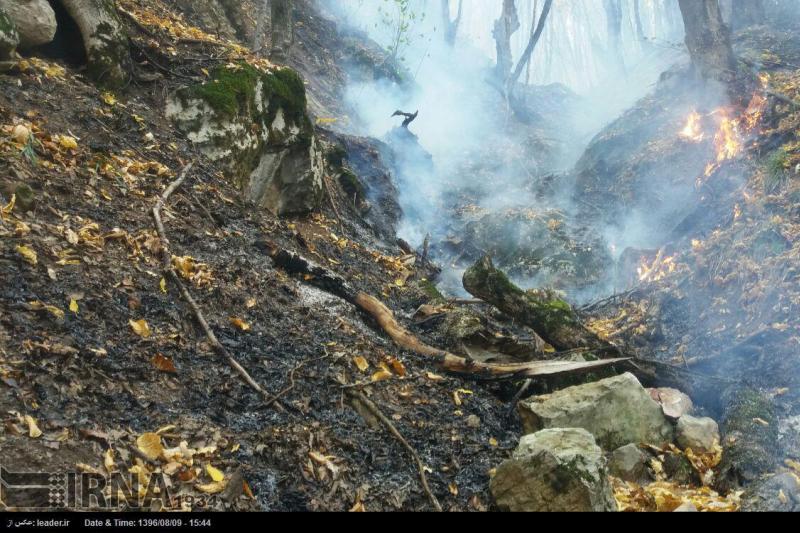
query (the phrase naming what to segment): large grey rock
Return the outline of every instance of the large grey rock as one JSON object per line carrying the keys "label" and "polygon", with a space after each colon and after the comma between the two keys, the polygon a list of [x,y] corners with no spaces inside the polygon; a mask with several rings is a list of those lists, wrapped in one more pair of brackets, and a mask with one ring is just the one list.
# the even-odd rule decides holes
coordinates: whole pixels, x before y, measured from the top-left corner
{"label": "large grey rock", "polygon": [[490,489],[497,505],[502,511],[521,512],[601,512],[616,511],[617,507],[609,481],[603,454],[591,434],[582,429],[551,429],[523,437],[512,458],[501,464],[490,484]]}
{"label": "large grey rock", "polygon": [[684,415],[678,421],[676,429],[676,440],[679,446],[684,449],[690,448],[695,451],[704,452],[711,451],[720,441],[720,437],[719,428],[716,422],[710,418],[698,418],[688,415]]}
{"label": "large grey rock", "polygon": [[550,395],[535,397],[519,404],[519,408],[525,433],[531,433],[548,428],[580,427],[590,432],[601,447],[610,451],[631,443],[637,444],[646,443],[660,446],[672,442],[673,430],[660,407],[632,374],[627,373],[622,375],[592,383],[568,388]]}
{"label": "large grey rock", "polygon": [[46,0],[0,0],[0,9],[4,10],[14,22],[19,34],[19,48],[30,48],[46,44],[52,41],[56,33],[57,25],[55,12]]}
{"label": "large grey rock", "polygon": [[295,72],[289,69],[278,69],[265,73],[245,64],[223,66],[213,73],[211,82],[182,88],[172,95],[167,103],[166,114],[207,157],[220,163],[248,200],[278,215],[304,214],[314,210],[320,203],[323,192],[323,159],[306,108],[306,96],[303,82]]}
{"label": "large grey rock", "polygon": [[9,59],[16,49],[19,44],[19,35],[12,20],[4,10],[0,6],[0,60]]}
{"label": "large grey rock", "polygon": [[608,467],[611,475],[623,480],[633,482],[642,482],[647,476],[647,469],[648,455],[635,444],[629,444],[615,450],[610,457]]}

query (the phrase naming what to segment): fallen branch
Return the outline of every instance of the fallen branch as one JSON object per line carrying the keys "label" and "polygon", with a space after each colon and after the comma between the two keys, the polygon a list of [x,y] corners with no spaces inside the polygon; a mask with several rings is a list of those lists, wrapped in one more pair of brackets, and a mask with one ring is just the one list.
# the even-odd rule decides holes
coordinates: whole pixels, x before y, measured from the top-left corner
{"label": "fallen branch", "polygon": [[157,202],[152,212],[156,227],[161,243],[162,269],[164,273],[179,290],[183,298],[191,308],[197,321],[205,333],[208,340],[217,354],[226,359],[228,363],[242,378],[248,385],[269,401],[274,401],[271,395],[259,385],[218,340],[209,325],[198,305],[176,273],[172,265],[172,258],[161,215],[164,206],[171,196],[182,184],[186,179],[193,166],[190,162],[182,171],[179,177],[169,185]]}
{"label": "fallen branch", "polygon": [[346,393],[359,402],[386,427],[389,432],[403,445],[412,457],[416,465],[419,475],[422,487],[432,505],[437,512],[442,512],[442,507],[428,485],[427,478],[425,472],[425,467],[415,449],[411,446],[394,425],[380,410],[375,404],[360,392],[353,390],[348,390]]}
{"label": "fallen branch", "polygon": [[373,318],[384,332],[400,347],[431,359],[443,369],[452,372],[488,380],[527,378],[580,373],[623,362],[629,360],[624,358],[585,362],[553,361],[537,361],[521,363],[483,363],[471,360],[428,345],[422,342],[399,323],[390,309],[375,297],[352,288],[342,279],[328,270],[296,254],[283,249],[270,242],[263,242],[259,247],[267,251],[276,266],[292,274],[302,275],[305,282],[313,285],[350,303]]}

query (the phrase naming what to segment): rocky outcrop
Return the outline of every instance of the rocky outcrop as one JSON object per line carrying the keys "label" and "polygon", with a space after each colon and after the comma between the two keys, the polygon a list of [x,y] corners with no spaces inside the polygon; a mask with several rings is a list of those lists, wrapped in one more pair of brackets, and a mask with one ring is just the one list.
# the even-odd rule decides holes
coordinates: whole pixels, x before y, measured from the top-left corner
{"label": "rocky outcrop", "polygon": [[182,88],[172,95],[167,104],[166,114],[206,156],[222,165],[237,183],[246,199],[278,215],[292,215],[310,212],[318,206],[323,192],[323,158],[306,110],[306,97],[303,82],[295,72],[287,68],[264,72],[244,63],[219,68],[212,73],[212,80],[206,83]]}
{"label": "rocky outcrop", "polygon": [[9,59],[19,44],[19,35],[12,20],[4,10],[0,6],[0,60]]}
{"label": "rocky outcrop", "polygon": [[626,374],[592,383],[568,388],[550,395],[534,397],[518,405],[525,433],[532,433],[548,428],[582,428],[590,432],[604,449],[613,450],[631,443],[637,444],[644,443],[663,446],[672,440],[673,432],[672,426],[664,416],[660,407],[632,374]]}
{"label": "rocky outcrop", "polygon": [[605,512],[617,510],[607,473],[602,451],[588,432],[581,429],[551,429],[523,437],[512,458],[500,465],[490,484],[490,489],[497,505],[502,511],[521,512]]}
{"label": "rocky outcrop", "polygon": [[0,9],[5,11],[14,22],[19,34],[19,48],[30,48],[46,44],[52,41],[55,35],[57,27],[56,16],[54,10],[46,0],[0,0]]}
{"label": "rocky outcrop", "polygon": [[116,88],[124,86],[130,78],[131,65],[128,36],[119,18],[114,2],[107,0],[59,0],[79,28],[83,41],[88,63],[87,73],[91,79],[103,87]]}
{"label": "rocky outcrop", "polygon": [[686,449],[691,449],[698,452],[710,452],[720,441],[719,429],[717,424],[712,418],[698,418],[688,415],[684,415],[678,421],[676,429],[676,441],[681,448]]}

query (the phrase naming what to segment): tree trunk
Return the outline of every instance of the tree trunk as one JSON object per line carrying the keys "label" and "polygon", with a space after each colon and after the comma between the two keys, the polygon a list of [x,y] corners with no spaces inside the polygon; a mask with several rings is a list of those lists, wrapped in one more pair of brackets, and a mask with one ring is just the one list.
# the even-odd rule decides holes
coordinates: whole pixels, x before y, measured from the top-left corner
{"label": "tree trunk", "polygon": [[270,58],[277,62],[285,62],[288,57],[289,51],[293,42],[293,4],[292,0],[270,0],[271,12],[271,31],[272,41]]}
{"label": "tree trunk", "polygon": [[504,86],[510,75],[513,67],[513,58],[511,46],[511,39],[514,33],[520,28],[520,24],[517,10],[515,0],[503,0],[503,9],[500,18],[495,22],[494,26],[493,35],[496,43],[497,57],[496,75]]}
{"label": "tree trunk", "polygon": [[121,88],[129,81],[131,70],[131,61],[128,37],[119,18],[114,2],[103,0],[60,0],[63,6],[80,30],[87,56],[89,77],[99,85],[110,88]]}
{"label": "tree trunk", "polygon": [[444,30],[444,40],[451,47],[455,45],[457,35],[461,20],[463,9],[463,0],[459,0],[457,13],[455,19],[450,19],[450,0],[441,0],[442,18],[442,22]]}
{"label": "tree trunk", "polygon": [[730,40],[730,31],[723,21],[718,0],[679,0],[680,9],[684,22],[686,34],[686,44],[690,54],[696,75],[703,80],[717,80],[729,83],[735,79],[736,69],[736,63]]}
{"label": "tree trunk", "polygon": [[766,18],[764,4],[763,0],[736,0],[732,6],[731,26],[735,30],[741,29],[756,25],[764,24]]}
{"label": "tree trunk", "polygon": [[637,39],[643,46],[648,41],[645,35],[641,18],[640,0],[634,0],[634,19]]}
{"label": "tree trunk", "polygon": [[622,48],[622,9],[621,0],[603,0],[604,8],[606,15],[609,51],[610,55],[612,68],[618,73],[624,73],[625,69]]}
{"label": "tree trunk", "polygon": [[521,57],[519,62],[514,72],[509,81],[509,90],[518,80],[523,70],[530,62],[532,54],[537,45],[544,30],[553,2],[553,0],[545,0],[543,10],[535,29],[532,33],[527,46]]}
{"label": "tree trunk", "polygon": [[509,281],[506,275],[494,267],[492,260],[487,256],[468,269],[463,278],[464,287],[470,294],[496,307],[516,320],[532,329],[546,342],[561,352],[579,348],[600,349],[613,348],[609,344],[603,341],[585,327],[570,305],[549,291],[524,291]]}

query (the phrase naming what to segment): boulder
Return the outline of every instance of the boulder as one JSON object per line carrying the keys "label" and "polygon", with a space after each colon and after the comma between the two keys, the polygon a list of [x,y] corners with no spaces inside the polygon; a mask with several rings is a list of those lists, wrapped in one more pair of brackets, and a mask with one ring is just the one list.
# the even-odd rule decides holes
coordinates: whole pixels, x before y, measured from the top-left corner
{"label": "boulder", "polygon": [[683,416],[692,412],[693,408],[693,403],[689,396],[680,391],[670,388],[654,388],[647,389],[654,401],[660,404],[666,417],[676,420]]}
{"label": "boulder", "polygon": [[57,25],[55,12],[47,0],[0,0],[0,9],[4,10],[13,21],[18,31],[20,48],[30,48],[46,44],[52,41],[56,33]]}
{"label": "boulder", "polygon": [[679,446],[684,449],[690,449],[700,452],[707,452],[712,451],[715,445],[719,444],[720,440],[719,428],[716,422],[710,418],[698,418],[688,415],[684,415],[678,421],[676,429],[676,440]]}
{"label": "boulder", "polygon": [[523,436],[512,458],[500,465],[490,484],[490,489],[497,505],[502,511],[519,512],[605,512],[616,511],[617,507],[610,484],[602,451],[597,445],[592,435],[582,429],[546,429],[536,434]]}
{"label": "boulder", "polygon": [[608,468],[611,475],[620,479],[631,482],[638,483],[644,480],[647,476],[647,469],[648,455],[635,444],[629,444],[615,450],[610,456]]}
{"label": "boulder", "polygon": [[0,6],[0,60],[2,60],[10,58],[19,44],[19,35],[13,22],[13,21],[4,10]]}
{"label": "boulder", "polygon": [[286,68],[263,72],[243,62],[216,69],[207,83],[180,88],[168,100],[166,114],[187,137],[209,158],[220,163],[235,182],[247,200],[281,216],[307,213],[317,208],[323,195],[323,157],[306,110],[306,94],[303,82],[293,70]]}
{"label": "boulder", "polygon": [[660,407],[632,374],[626,374],[583,385],[568,388],[550,395],[534,397],[518,404],[525,433],[532,433],[548,428],[580,427],[587,430],[594,436],[598,444],[606,450],[613,450],[631,443],[662,446],[672,441],[673,429]]}

